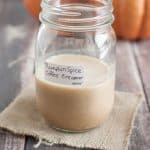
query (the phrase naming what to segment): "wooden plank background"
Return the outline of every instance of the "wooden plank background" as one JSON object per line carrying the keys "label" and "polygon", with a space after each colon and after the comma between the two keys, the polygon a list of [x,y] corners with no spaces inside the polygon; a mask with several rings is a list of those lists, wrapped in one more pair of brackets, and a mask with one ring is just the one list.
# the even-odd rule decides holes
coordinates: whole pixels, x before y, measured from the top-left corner
{"label": "wooden plank background", "polygon": [[[0,112],[8,105],[21,89],[23,87],[24,87],[31,76],[33,70],[32,59],[28,59],[33,57],[34,49],[34,37],[36,33],[38,26],[38,22],[32,19],[25,10],[22,4],[22,0],[0,0],[0,100]],[[117,46],[117,72],[116,89],[119,90],[128,91],[137,93],[141,92],[145,96],[145,100],[142,105],[137,115],[129,146],[129,150],[150,150],[150,77],[150,71],[149,67],[150,61],[150,41],[128,42],[130,41],[118,41]],[[33,146],[37,141],[31,137],[27,137],[15,135],[9,132],[4,131],[0,130],[0,150],[34,150]],[[74,148],[63,146],[48,146],[42,145],[36,150],[73,150]]]}
{"label": "wooden plank background", "polygon": [[[28,61],[23,58],[29,57],[27,56],[31,54],[31,49],[29,48],[31,44],[31,39],[35,33],[35,29],[37,29],[37,23],[35,22],[29,17],[22,4],[22,0],[1,0],[0,3],[0,111],[1,111],[10,103],[20,90],[22,86],[22,80],[24,72],[23,71],[27,62]],[[19,136],[6,132],[0,132],[0,150],[23,150],[25,147],[25,137],[23,136]],[[28,75],[31,75],[32,71],[28,70],[29,71]]]}

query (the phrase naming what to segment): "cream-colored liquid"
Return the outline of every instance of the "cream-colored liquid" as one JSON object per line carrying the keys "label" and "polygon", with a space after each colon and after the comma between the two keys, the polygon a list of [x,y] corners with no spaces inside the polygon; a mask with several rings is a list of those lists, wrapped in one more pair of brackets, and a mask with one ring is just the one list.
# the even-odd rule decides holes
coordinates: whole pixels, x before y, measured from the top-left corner
{"label": "cream-colored liquid", "polygon": [[67,130],[76,131],[80,131],[96,127],[102,123],[107,119],[112,109],[114,100],[114,73],[112,67],[105,64],[101,62],[97,59],[92,57],[87,56],[71,55],[57,55],[59,56],[54,56],[48,59],[49,62],[57,64],[66,65],[79,65],[85,67],[85,79],[83,85],[68,85],[55,83],[44,80],[44,68],[41,63],[38,68],[36,73],[37,107],[41,113],[50,125],[59,128]]}

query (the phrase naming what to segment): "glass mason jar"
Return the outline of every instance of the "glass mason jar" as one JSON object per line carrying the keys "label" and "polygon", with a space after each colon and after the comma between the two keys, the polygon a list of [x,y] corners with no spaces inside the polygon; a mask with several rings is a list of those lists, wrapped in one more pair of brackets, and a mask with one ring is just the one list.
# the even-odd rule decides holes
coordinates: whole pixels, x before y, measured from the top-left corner
{"label": "glass mason jar", "polygon": [[50,126],[64,131],[79,132],[94,128],[102,124],[108,117],[113,107],[115,86],[115,50],[116,40],[114,32],[111,26],[113,21],[112,8],[111,0],[43,0],[41,4],[42,8],[42,11],[40,15],[40,19],[42,23],[40,27],[37,39],[36,48],[36,101],[38,109]]}

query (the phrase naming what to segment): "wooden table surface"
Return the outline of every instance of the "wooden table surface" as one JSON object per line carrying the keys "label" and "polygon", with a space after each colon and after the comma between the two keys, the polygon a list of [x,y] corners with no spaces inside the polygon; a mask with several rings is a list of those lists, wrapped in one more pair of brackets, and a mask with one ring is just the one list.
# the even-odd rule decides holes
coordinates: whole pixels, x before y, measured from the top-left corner
{"label": "wooden table surface", "polygon": [[[33,65],[28,65],[32,63],[32,59],[34,52],[34,41],[35,37],[38,27],[38,23],[30,17],[24,8],[22,4],[22,0],[0,0],[0,111],[2,111],[15,97],[18,93],[28,82],[32,74],[33,70]],[[140,41],[136,42],[122,41],[118,41],[117,46],[117,74],[116,89],[119,90],[132,92],[137,93],[141,92],[145,95],[145,100],[139,110],[135,120],[134,127],[130,140],[129,150],[150,150],[150,41]],[[37,141],[31,137],[19,136],[3,130],[0,130],[0,150],[30,150],[34,149],[33,146]],[[48,146],[42,145],[36,150],[73,150],[74,148],[63,146]]]}

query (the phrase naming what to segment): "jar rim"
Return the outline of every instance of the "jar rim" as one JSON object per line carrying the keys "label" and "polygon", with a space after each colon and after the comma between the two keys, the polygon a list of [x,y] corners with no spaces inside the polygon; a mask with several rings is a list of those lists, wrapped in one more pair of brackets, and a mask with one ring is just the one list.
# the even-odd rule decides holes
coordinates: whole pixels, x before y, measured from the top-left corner
{"label": "jar rim", "polygon": [[[87,0],[85,1],[86,3],[79,2],[79,0],[75,0],[74,1],[74,3],[73,3],[67,0],[62,0],[63,1],[68,1],[69,3],[61,2],[61,0],[47,0],[42,0],[41,7],[42,7],[42,11],[40,14],[40,21],[51,25],[51,27],[55,27],[59,28],[63,30],[79,30],[77,31],[84,30],[94,30],[99,28],[103,28],[108,26],[110,27],[114,20],[114,17],[112,13],[113,12],[113,8],[111,0],[95,0],[93,3],[93,0]],[[76,3],[75,3],[76,1],[78,2]],[[96,5],[95,3],[96,1]]]}

